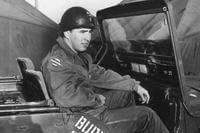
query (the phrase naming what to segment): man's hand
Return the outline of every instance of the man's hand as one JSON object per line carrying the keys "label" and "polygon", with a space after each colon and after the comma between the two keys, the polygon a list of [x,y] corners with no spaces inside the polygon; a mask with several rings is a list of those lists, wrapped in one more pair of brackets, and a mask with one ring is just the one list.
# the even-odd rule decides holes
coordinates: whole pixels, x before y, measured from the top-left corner
{"label": "man's hand", "polygon": [[150,99],[150,96],[147,90],[142,87],[143,86],[138,85],[138,87],[136,93],[141,97],[143,105],[144,103],[148,103]]}

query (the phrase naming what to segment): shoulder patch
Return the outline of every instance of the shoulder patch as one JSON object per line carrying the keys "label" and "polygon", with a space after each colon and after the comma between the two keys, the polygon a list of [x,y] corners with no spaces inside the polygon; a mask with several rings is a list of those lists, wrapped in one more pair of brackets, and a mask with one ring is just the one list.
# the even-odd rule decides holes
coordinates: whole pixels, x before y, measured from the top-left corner
{"label": "shoulder patch", "polygon": [[56,57],[52,58],[50,60],[51,65],[56,66],[54,67],[61,66],[62,66],[62,63],[60,59]]}

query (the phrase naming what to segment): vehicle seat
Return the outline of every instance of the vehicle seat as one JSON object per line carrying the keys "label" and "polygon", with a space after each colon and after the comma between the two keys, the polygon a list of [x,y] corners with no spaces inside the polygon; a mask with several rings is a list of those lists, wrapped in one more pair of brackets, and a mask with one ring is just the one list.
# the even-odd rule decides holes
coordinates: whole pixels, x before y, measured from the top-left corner
{"label": "vehicle seat", "polygon": [[20,70],[22,73],[23,75],[24,73],[22,72],[28,69],[31,70],[35,70],[35,68],[33,62],[28,58],[18,57],[17,60]]}
{"label": "vehicle seat", "polygon": [[18,57],[17,60],[20,70],[22,74],[23,80],[23,88],[22,90],[25,95],[24,96],[26,100],[26,101],[31,102],[35,102],[45,100],[47,105],[53,106],[54,104],[53,100],[50,98],[45,83],[42,73],[40,71],[36,71],[33,62],[28,58],[22,57]]}

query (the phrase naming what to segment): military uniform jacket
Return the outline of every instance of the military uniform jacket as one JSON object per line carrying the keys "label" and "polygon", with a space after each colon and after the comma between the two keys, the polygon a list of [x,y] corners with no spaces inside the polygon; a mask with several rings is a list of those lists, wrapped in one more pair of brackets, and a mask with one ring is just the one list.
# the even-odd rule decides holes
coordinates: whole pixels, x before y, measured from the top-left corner
{"label": "military uniform jacket", "polygon": [[69,47],[60,36],[57,39],[57,44],[53,46],[52,50],[50,52],[43,61],[42,67],[42,71],[46,82],[49,89],[50,94],[53,98],[58,106],[65,107],[98,107],[100,104],[98,97],[94,90],[97,88],[99,89],[103,88],[106,89],[110,89],[123,90],[132,91],[137,88],[138,82],[128,76],[122,76],[115,72],[111,70],[106,70],[98,65],[92,63],[92,58],[86,53],[80,53],[78,54],[72,51]]}

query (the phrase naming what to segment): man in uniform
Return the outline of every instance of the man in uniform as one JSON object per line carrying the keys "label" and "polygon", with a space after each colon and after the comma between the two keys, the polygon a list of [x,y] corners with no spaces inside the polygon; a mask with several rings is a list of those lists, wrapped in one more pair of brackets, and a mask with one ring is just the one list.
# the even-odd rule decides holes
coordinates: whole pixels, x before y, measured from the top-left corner
{"label": "man in uniform", "polygon": [[89,45],[91,38],[91,32],[95,26],[92,15],[85,9],[81,7],[72,7],[65,12],[62,17],[59,25],[60,27],[60,34],[57,39],[57,44],[54,45],[52,49],[43,61],[42,69],[49,91],[57,106],[70,108],[73,111],[84,112],[92,115],[105,123],[113,133],[139,132],[146,133],[168,133],[168,131],[160,119],[153,110],[147,107],[134,105],[134,98],[132,95],[133,91],[137,93],[141,98],[143,103],[148,103],[150,97],[147,90],[140,86],[139,82],[133,79],[129,75],[122,76],[111,70],[107,70],[96,64],[92,64],[92,58],[85,52]]}

